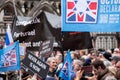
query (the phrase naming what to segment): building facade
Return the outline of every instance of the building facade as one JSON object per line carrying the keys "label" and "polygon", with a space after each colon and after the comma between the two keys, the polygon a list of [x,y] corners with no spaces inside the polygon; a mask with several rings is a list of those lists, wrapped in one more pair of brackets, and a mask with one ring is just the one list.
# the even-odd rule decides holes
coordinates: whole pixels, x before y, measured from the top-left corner
{"label": "building facade", "polygon": [[[15,15],[18,16],[20,16],[33,17],[33,18],[38,16],[42,11],[47,11],[51,13],[55,14],[59,16],[61,16],[61,0],[0,0],[0,17],[1,15],[0,20],[0,41],[4,41],[5,40],[6,26],[7,24],[11,24],[11,26],[14,20]],[[99,49],[99,48],[110,49],[118,47],[120,47],[120,34],[116,32],[111,33],[113,32],[106,33],[108,32],[104,33],[100,32],[101,33],[91,33],[91,37],[93,41],[94,48]]]}

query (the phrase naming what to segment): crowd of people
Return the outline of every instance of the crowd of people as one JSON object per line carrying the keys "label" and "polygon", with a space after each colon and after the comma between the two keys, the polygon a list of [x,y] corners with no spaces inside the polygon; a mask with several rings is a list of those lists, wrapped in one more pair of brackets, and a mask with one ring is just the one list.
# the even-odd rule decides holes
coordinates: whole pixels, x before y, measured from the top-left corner
{"label": "crowd of people", "polygon": [[[93,50],[80,50],[70,51],[71,56],[72,60],[73,72],[71,74],[71,80],[120,80],[120,49],[118,48],[116,48],[112,50],[107,50],[101,49],[97,50],[91,49]],[[60,77],[59,76],[61,69],[63,65],[63,64],[67,51],[61,51],[60,49],[57,49],[53,50],[53,52],[50,56],[46,58],[45,62],[49,65],[49,70],[47,75],[45,79],[43,80],[65,80]],[[36,76],[36,73],[34,76],[30,76],[29,73],[25,72],[22,72],[22,80],[42,80],[40,79]],[[86,70],[89,72],[85,72],[85,69],[83,69],[83,67],[87,67]]]}
{"label": "crowd of people", "polygon": [[[71,74],[71,80],[120,80],[120,52],[119,48],[115,48],[112,52],[112,50],[105,50],[101,49],[96,51],[95,50],[91,50],[86,52],[86,50],[82,50],[78,51],[80,50],[72,51],[70,52],[72,59],[73,72]],[[45,80],[65,80],[60,77],[59,78],[60,71],[62,67],[64,59],[66,55],[66,52],[61,52],[60,50],[56,50],[52,55],[47,58],[46,63],[50,66],[49,69],[48,73]],[[83,67],[88,67],[86,68],[88,72],[85,72],[85,68],[84,70]],[[29,78],[28,80],[34,80]]]}

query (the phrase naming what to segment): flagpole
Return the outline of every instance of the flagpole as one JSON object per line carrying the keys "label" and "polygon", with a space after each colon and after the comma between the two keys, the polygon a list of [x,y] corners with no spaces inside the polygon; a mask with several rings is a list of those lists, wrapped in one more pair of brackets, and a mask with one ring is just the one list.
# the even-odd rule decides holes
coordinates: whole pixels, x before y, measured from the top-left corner
{"label": "flagpole", "polygon": [[17,12],[15,4],[15,0],[13,0],[13,5],[15,14],[17,17]]}
{"label": "flagpole", "polygon": [[94,42],[95,42],[96,33],[91,33],[92,39],[93,50],[95,54],[95,58],[97,58],[97,54],[96,51],[97,53],[96,47]]}

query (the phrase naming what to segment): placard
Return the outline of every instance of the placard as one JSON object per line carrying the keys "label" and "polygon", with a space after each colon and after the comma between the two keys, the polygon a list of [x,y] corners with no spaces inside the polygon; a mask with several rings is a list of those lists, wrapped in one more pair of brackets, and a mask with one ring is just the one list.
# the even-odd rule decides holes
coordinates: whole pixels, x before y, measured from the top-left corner
{"label": "placard", "polygon": [[15,43],[11,45],[6,48],[0,50],[0,72],[6,72],[11,71],[20,70],[20,55],[19,46],[19,42],[17,41],[15,42],[13,42]]}
{"label": "placard", "polygon": [[120,1],[118,0],[62,0],[62,31],[71,31],[84,32],[88,31],[86,32],[119,32],[120,30],[120,26],[119,28],[120,22]]}
{"label": "placard", "polygon": [[52,52],[53,50],[53,38],[49,40],[47,40],[43,42],[42,43],[40,46],[39,54],[41,58],[49,56]]}
{"label": "placard", "polygon": [[[21,65],[23,65],[29,69],[28,71],[30,70],[31,71],[34,73],[35,73],[42,79],[44,79],[46,76],[49,70],[49,65],[41,60],[39,58],[34,55],[35,54],[30,51],[27,51],[26,57],[25,58],[22,62],[23,64]],[[29,73],[30,72],[28,72],[28,73]],[[31,75],[31,72],[30,73]],[[32,73],[32,75],[33,75],[33,74]]]}

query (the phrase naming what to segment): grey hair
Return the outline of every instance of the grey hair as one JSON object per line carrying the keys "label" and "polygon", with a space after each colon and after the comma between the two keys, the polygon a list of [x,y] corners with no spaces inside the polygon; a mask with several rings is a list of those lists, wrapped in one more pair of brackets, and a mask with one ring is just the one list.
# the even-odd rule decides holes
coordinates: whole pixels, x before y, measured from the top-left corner
{"label": "grey hair", "polygon": [[46,63],[50,63],[52,60],[56,60],[56,58],[54,57],[49,57],[46,62]]}
{"label": "grey hair", "polygon": [[83,62],[81,60],[75,59],[74,58],[73,63],[75,63],[79,65],[79,66],[83,66]]}

